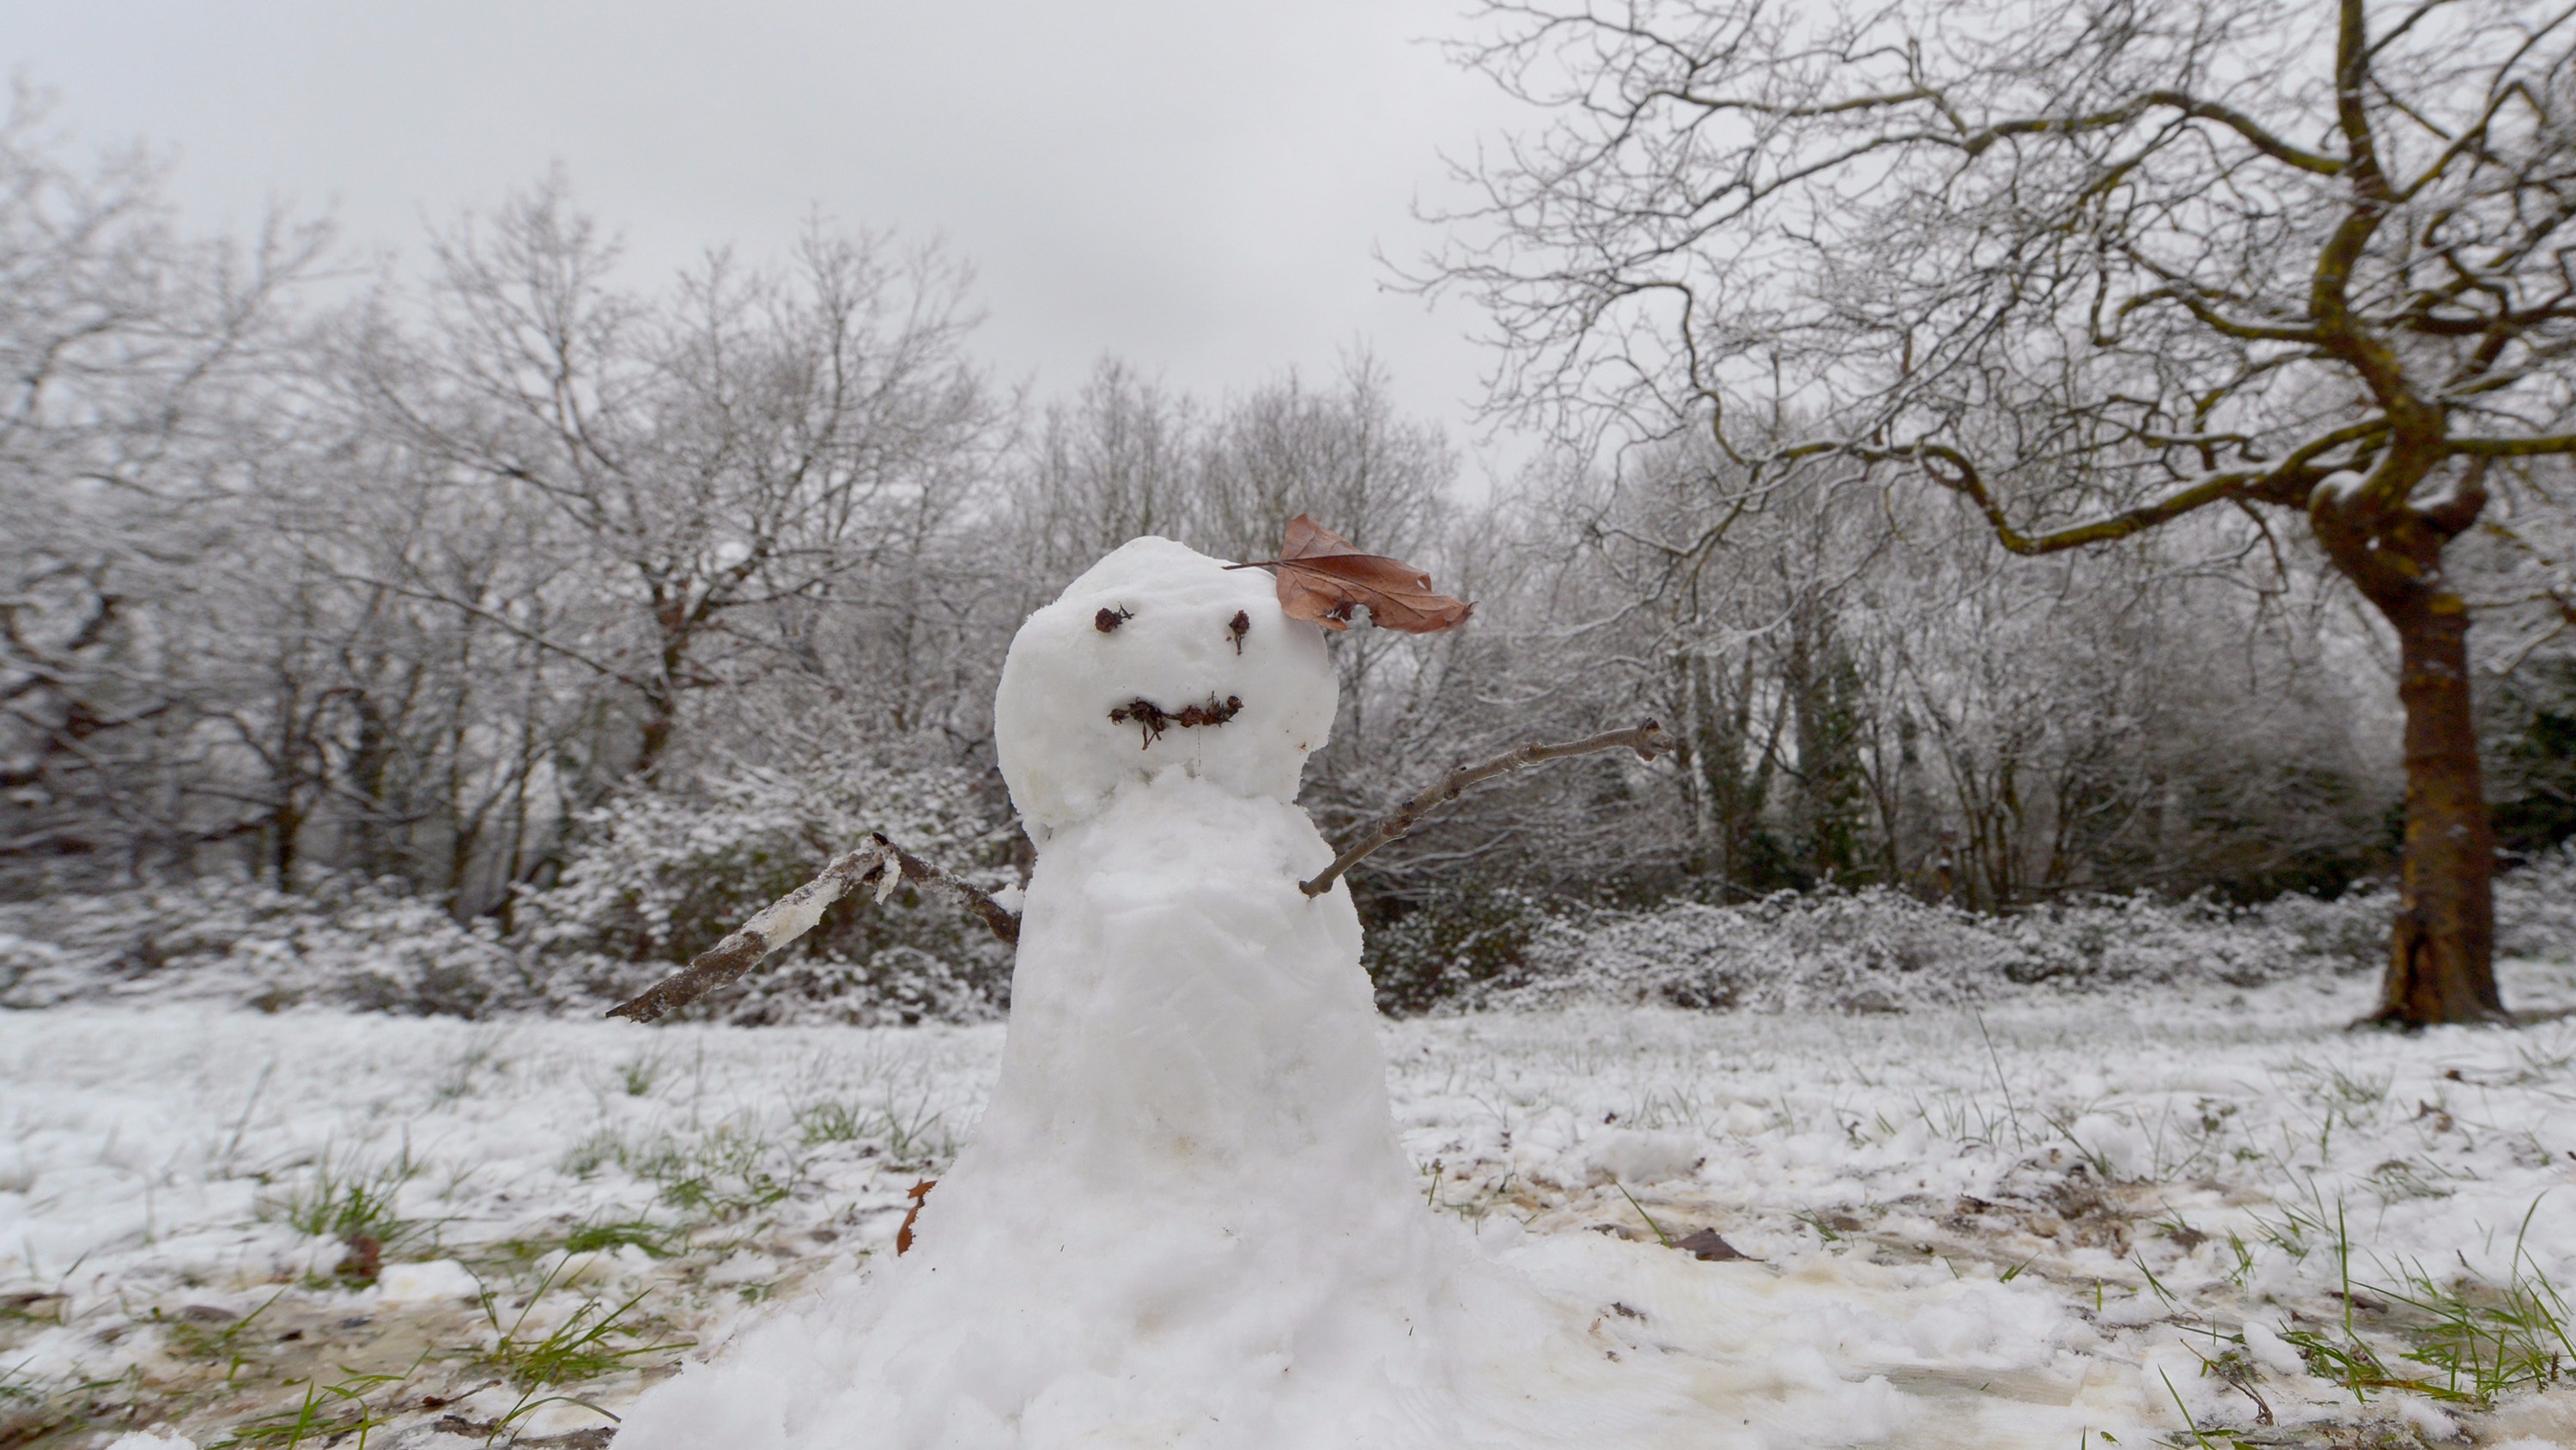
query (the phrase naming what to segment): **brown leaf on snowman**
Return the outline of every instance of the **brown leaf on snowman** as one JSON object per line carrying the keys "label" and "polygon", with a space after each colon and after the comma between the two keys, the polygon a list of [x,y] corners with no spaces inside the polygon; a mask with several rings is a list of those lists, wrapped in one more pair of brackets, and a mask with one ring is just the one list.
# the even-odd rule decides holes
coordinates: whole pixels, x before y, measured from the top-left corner
{"label": "brown leaf on snowman", "polygon": [[1357,608],[1365,606],[1377,626],[1411,633],[1438,632],[1464,623],[1473,611],[1472,603],[1434,592],[1429,574],[1392,557],[1363,552],[1352,542],[1323,527],[1303,513],[1288,523],[1279,558],[1236,567],[1267,567],[1275,570],[1279,605],[1290,618],[1313,621],[1333,630],[1347,629]]}

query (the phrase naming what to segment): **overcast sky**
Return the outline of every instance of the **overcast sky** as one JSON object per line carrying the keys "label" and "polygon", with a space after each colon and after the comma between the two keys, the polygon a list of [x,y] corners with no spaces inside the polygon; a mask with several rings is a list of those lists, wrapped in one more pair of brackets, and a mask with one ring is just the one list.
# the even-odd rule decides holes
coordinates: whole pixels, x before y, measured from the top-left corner
{"label": "overcast sky", "polygon": [[176,155],[175,191],[195,222],[243,227],[273,198],[335,215],[351,244],[418,257],[424,218],[441,222],[564,165],[581,204],[623,232],[642,281],[725,241],[751,258],[778,254],[811,208],[839,222],[941,236],[979,268],[980,350],[1004,379],[1064,391],[1105,351],[1202,394],[1241,388],[1295,367],[1317,376],[1355,343],[1375,348],[1408,411],[1444,423],[1476,475],[1523,452],[1510,440],[1484,448],[1469,420],[1482,364],[1467,308],[1390,293],[1375,250],[1408,262],[1437,240],[1411,209],[1450,195],[1441,158],[1523,118],[1487,84],[1450,68],[1429,40],[1458,31],[1457,0],[726,0],[726,4],[572,0],[0,0],[0,61],[57,98],[53,120],[90,144],[143,140]]}

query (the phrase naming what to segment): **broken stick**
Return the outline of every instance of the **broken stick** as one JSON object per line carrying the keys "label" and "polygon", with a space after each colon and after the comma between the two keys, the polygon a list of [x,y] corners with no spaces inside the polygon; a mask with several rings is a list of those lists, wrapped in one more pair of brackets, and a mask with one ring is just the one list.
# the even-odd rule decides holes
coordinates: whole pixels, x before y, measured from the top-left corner
{"label": "broken stick", "polygon": [[1354,839],[1321,874],[1299,885],[1308,897],[1322,896],[1355,862],[1413,830],[1428,813],[1458,798],[1465,790],[1484,781],[1544,762],[1625,747],[1647,762],[1675,747],[1671,737],[1652,719],[1636,727],[1560,744],[1528,743],[1495,758],[1457,769]]}
{"label": "broken stick", "polygon": [[647,1023],[738,979],[767,956],[810,931],[827,908],[851,890],[875,882],[880,902],[900,880],[956,892],[1000,941],[1016,945],[1020,918],[979,888],[899,848],[881,833],[871,833],[870,842],[834,860],[815,878],[768,907],[677,972],[609,1010],[608,1015]]}

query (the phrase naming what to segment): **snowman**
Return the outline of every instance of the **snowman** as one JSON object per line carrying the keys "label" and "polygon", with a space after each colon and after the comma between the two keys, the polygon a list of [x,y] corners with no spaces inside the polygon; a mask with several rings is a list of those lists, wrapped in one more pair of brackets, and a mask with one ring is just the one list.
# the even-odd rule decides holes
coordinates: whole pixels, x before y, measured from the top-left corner
{"label": "snowman", "polygon": [[922,1206],[912,1251],[750,1329],[721,1356],[647,1392],[620,1431],[619,1450],[1020,1450],[1147,1446],[1239,1450],[1356,1450],[1367,1447],[1707,1444],[1707,1409],[1674,1368],[1608,1353],[1584,1332],[1585,1313],[1534,1290],[1428,1208],[1393,1128],[1371,987],[1359,963],[1361,931],[1347,888],[1300,891],[1334,856],[1294,799],[1306,759],[1327,742],[1337,689],[1320,626],[1284,613],[1270,578],[1154,537],[1118,548],[1030,617],[1011,645],[995,704],[999,764],[1038,855],[1026,889],[1005,1049],[996,1085],[970,1142]]}

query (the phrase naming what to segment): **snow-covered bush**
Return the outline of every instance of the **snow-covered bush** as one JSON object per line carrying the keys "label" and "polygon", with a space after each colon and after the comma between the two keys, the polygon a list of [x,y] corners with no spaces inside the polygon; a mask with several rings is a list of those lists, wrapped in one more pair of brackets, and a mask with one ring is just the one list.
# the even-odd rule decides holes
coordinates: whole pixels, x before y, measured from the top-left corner
{"label": "snow-covered bush", "polygon": [[[1682,901],[1643,911],[1604,911],[1558,917],[1528,930],[1520,961],[1498,970],[1454,972],[1464,1006],[1525,1006],[1568,1000],[1647,1002],[1694,1008],[1889,1010],[1969,1002],[2020,990],[2192,982],[2247,986],[2302,973],[2376,972],[2384,963],[2393,896],[2374,886],[2327,900],[2292,893],[2254,906],[2232,907],[2205,896],[2174,903],[2147,896],[2064,901],[2005,916],[1985,916],[1878,887],[1856,892],[1782,893],[1748,905],[1720,907]],[[2498,949],[2502,955],[2576,961],[2576,852],[2561,851],[2497,879]]]}
{"label": "snow-covered bush", "polygon": [[1433,891],[1397,910],[1368,902],[1363,957],[1380,1009],[1399,1016],[1421,1012],[1447,1001],[1467,998],[1523,966],[1535,939],[1554,924],[1557,905],[1543,895],[1506,888],[1471,887]]}
{"label": "snow-covered bush", "polygon": [[[523,896],[513,936],[489,922],[458,925],[432,902],[354,878],[323,879],[299,895],[221,879],[0,905],[0,1009],[153,997],[280,1009],[301,1004],[393,1013],[477,1016],[516,1010],[590,1011],[643,985],[804,879],[865,827],[840,817],[858,803],[799,793],[789,782],[753,783],[710,805],[629,802],[598,813],[558,886]],[[1784,893],[1740,907],[1678,902],[1647,910],[1568,913],[1536,894],[1500,891],[1437,897],[1370,927],[1369,960],[1382,1008],[1398,1013],[1587,1000],[1658,1003],[1697,1008],[1893,1010],[2039,991],[2184,981],[2249,985],[2301,973],[2379,971],[2393,900],[2377,887],[2326,900],[2292,894],[2250,908],[2142,897],[2072,902],[1994,918],[1888,891]],[[951,903],[904,892],[885,905],[840,905],[810,937],[698,1010],[735,1023],[970,1021],[1007,1006],[1009,954]],[[2576,963],[2576,850],[2561,849],[2497,878],[2498,954]],[[978,822],[962,790],[947,824],[922,811],[883,827],[943,862],[998,857],[1006,837]],[[1014,873],[995,866],[968,874],[1000,888]]]}
{"label": "snow-covered bush", "polygon": [[2496,885],[2497,951],[2499,955],[2576,962],[2576,843],[2567,843],[2547,852],[2523,867],[2499,876]]}
{"label": "snow-covered bush", "polygon": [[1983,984],[2040,980],[2060,973],[2082,949],[2051,951],[2028,930],[1874,887],[1855,894],[1785,892],[1739,907],[1676,902],[1645,911],[1600,912],[1554,922],[1533,940],[1523,970],[1498,977],[1468,999],[1476,1005],[1531,1006],[1571,999],[1655,1002],[1681,1007],[1778,1009],[1817,1006],[1879,1011],[1966,1000]]}
{"label": "snow-covered bush", "polygon": [[[1017,880],[1005,860],[1012,836],[986,799],[989,778],[963,769],[852,764],[796,778],[754,773],[691,794],[638,792],[581,816],[567,865],[554,885],[517,899],[515,940],[537,964],[552,999],[600,1004],[630,994],[711,945],[876,830],[992,891]],[[991,1017],[1007,1002],[1010,954],[952,901],[904,889],[882,907],[848,900],[833,907],[810,934],[698,1011],[740,1023],[841,1021],[877,1024]]]}
{"label": "snow-covered bush", "polygon": [[305,1003],[366,1011],[473,1016],[533,1003],[535,984],[492,924],[459,925],[434,903],[362,879],[326,878],[302,895],[215,877],[99,895],[60,895],[33,902],[0,904],[0,1007],[25,1008],[144,996],[204,1000],[276,1010]]}
{"label": "snow-covered bush", "polygon": [[[668,794],[625,797],[584,816],[555,885],[519,896],[507,935],[495,919],[459,925],[436,902],[355,878],[320,878],[298,893],[218,878],[0,905],[0,1008],[151,996],[277,1008],[306,1003],[366,1011],[477,1016],[512,1010],[594,1011],[666,974],[877,829],[941,863],[1001,862],[1010,836],[990,819],[968,771],[852,769],[835,772],[827,786],[762,775],[731,781],[690,799]],[[841,1021],[880,1024],[991,1018],[1007,1001],[1010,954],[953,902],[904,891],[883,905],[843,903],[801,942],[698,1012],[738,1023]],[[991,890],[1010,883],[1015,873],[1000,865],[962,872]]]}

